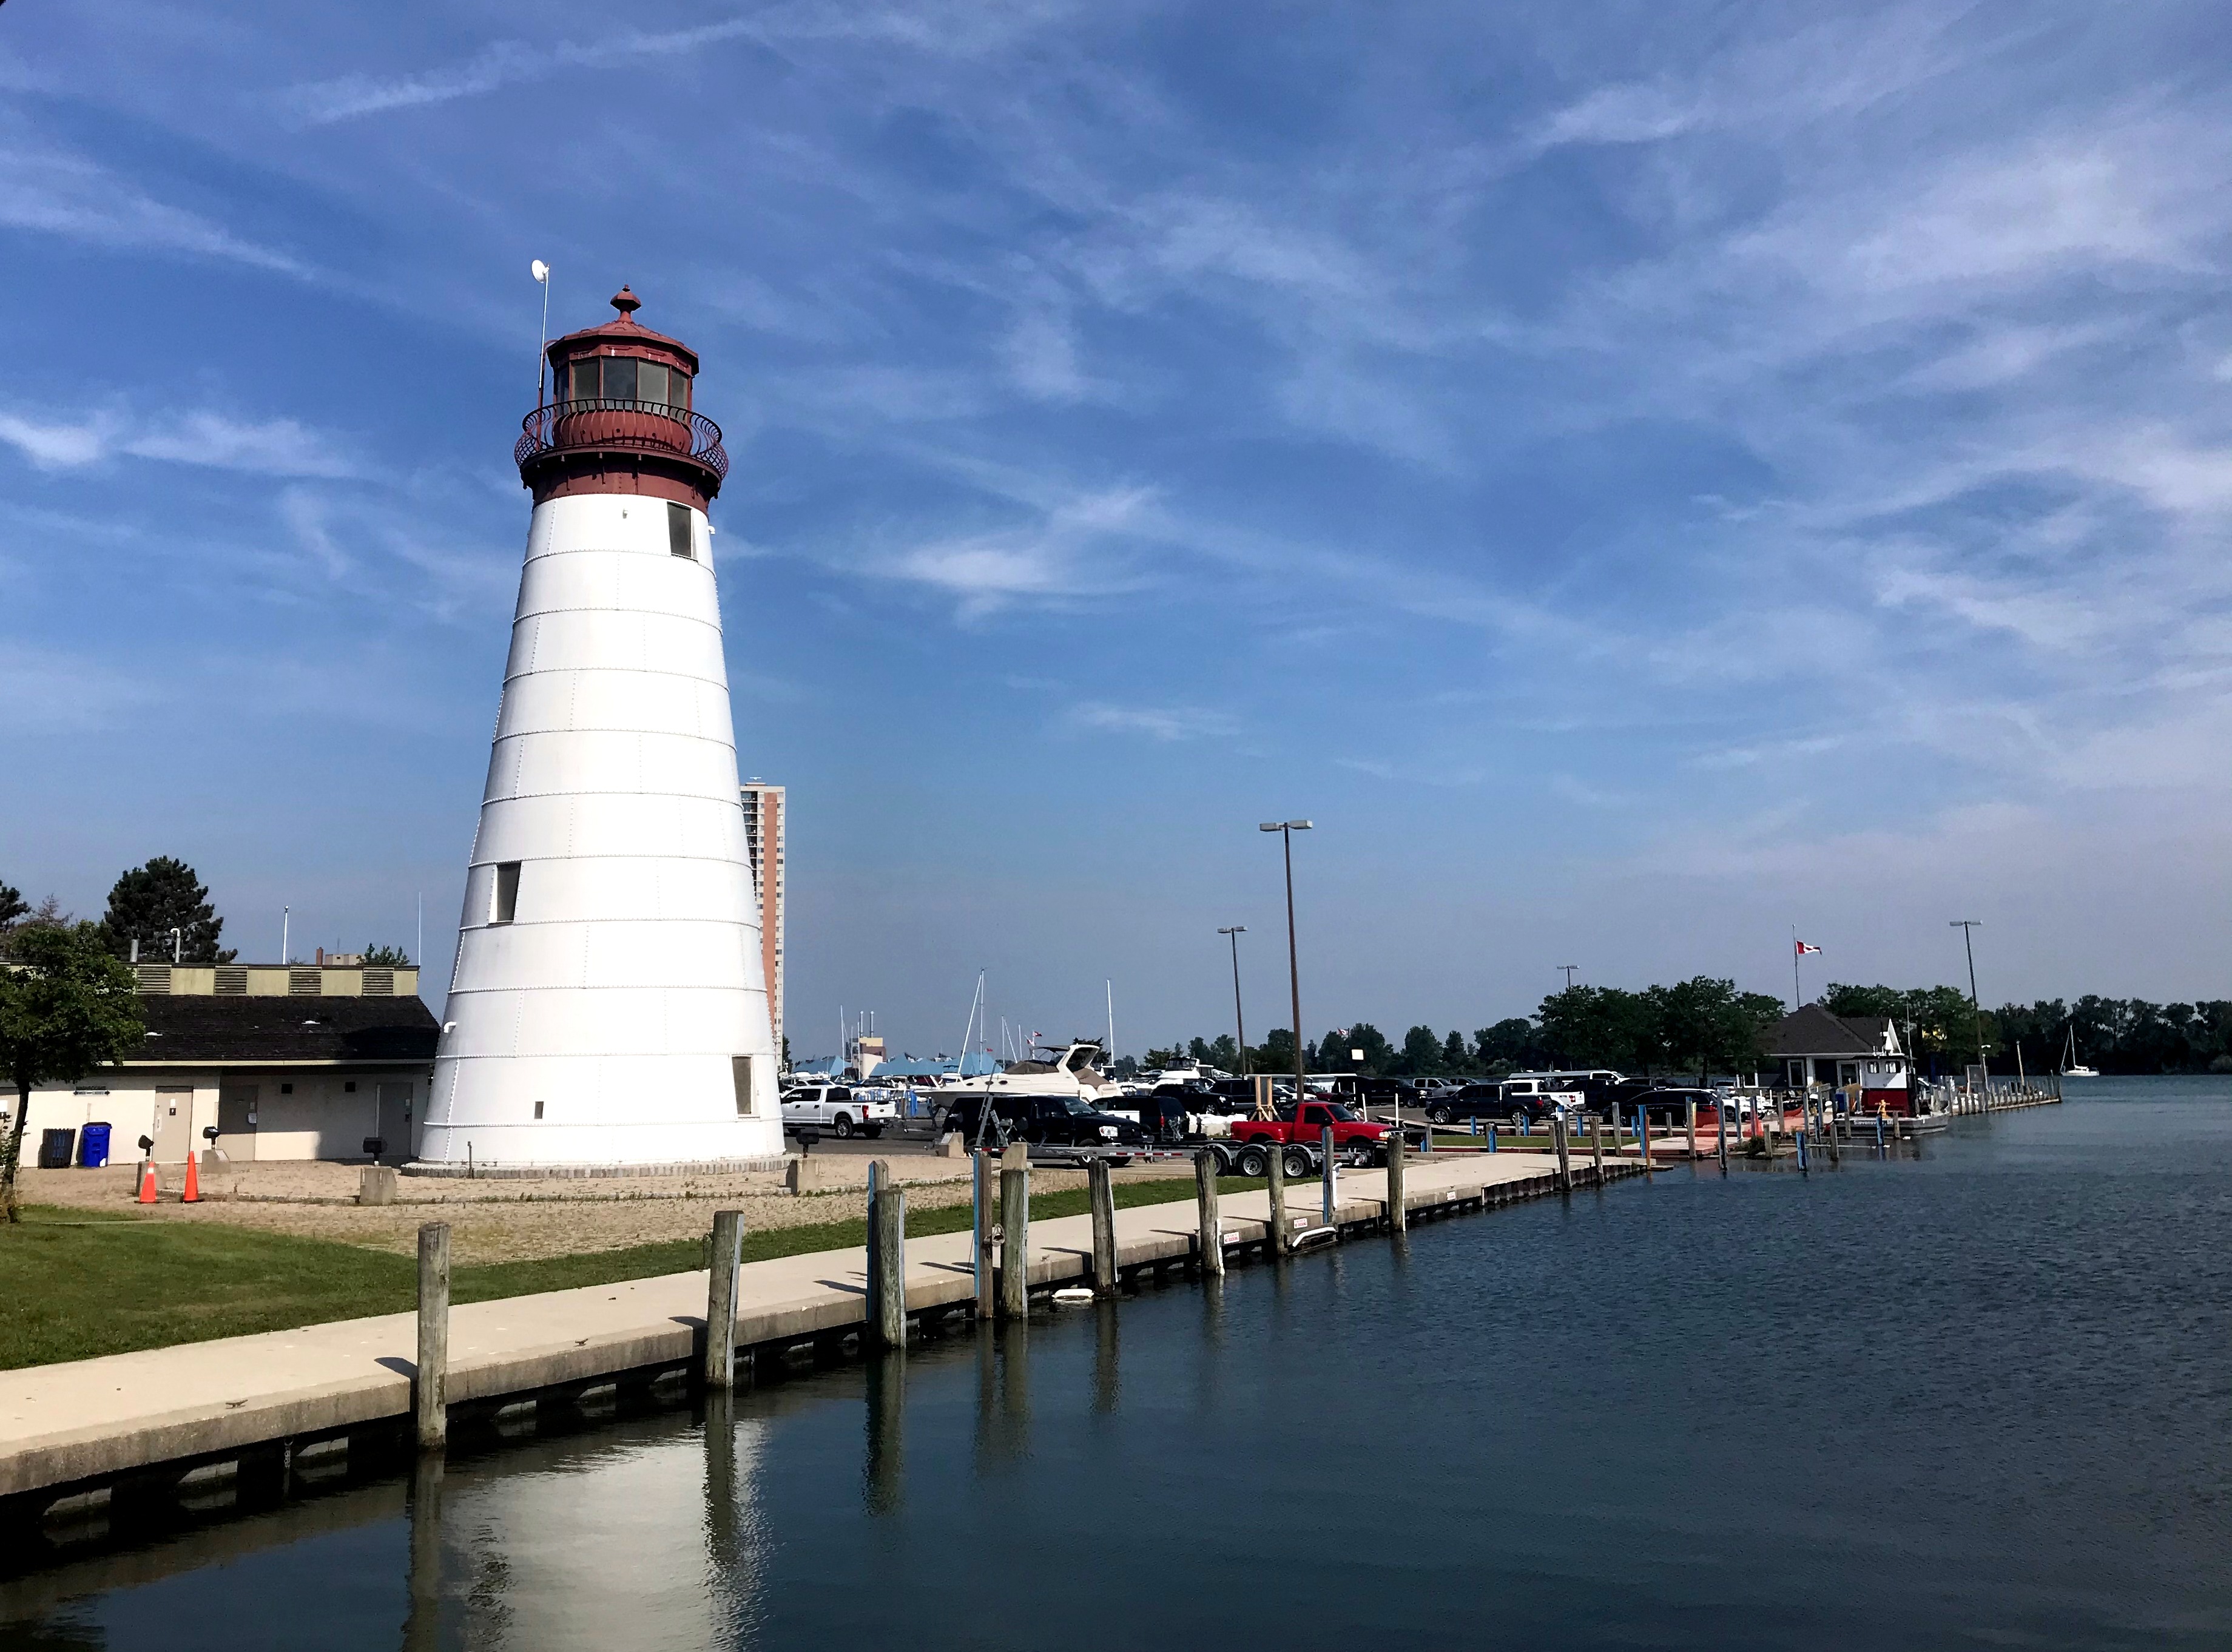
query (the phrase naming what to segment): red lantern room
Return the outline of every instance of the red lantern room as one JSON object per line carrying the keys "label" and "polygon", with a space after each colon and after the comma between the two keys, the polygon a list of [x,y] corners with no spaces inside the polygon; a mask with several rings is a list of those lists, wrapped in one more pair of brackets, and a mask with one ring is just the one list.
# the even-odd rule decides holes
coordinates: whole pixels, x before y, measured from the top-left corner
{"label": "red lantern room", "polygon": [[718,425],[691,410],[698,358],[689,347],[634,321],[640,301],[625,284],[611,301],[618,314],[616,321],[557,339],[548,346],[553,398],[528,417],[514,456],[535,503],[577,494],[636,494],[681,502],[703,511],[716,495],[729,467]]}

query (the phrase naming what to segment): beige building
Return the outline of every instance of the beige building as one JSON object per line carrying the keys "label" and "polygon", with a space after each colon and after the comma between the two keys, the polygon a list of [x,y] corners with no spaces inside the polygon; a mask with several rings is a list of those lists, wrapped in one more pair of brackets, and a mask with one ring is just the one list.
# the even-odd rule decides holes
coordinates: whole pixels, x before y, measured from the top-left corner
{"label": "beige building", "polygon": [[24,1143],[25,1163],[38,1164],[45,1131],[70,1131],[71,1163],[81,1163],[83,1126],[107,1123],[110,1163],[136,1161],[145,1136],[158,1163],[179,1163],[216,1129],[216,1146],[232,1159],[407,1159],[431,1075],[438,1026],[418,995],[417,969],[361,967],[135,965],[147,1029],[140,1047],[119,1066],[32,1092]]}
{"label": "beige building", "polygon": [[747,845],[760,918],[763,974],[767,984],[775,1046],[780,1060],[784,1034],[784,894],[787,827],[787,792],[784,787],[763,785],[756,777],[740,788],[746,824]]}

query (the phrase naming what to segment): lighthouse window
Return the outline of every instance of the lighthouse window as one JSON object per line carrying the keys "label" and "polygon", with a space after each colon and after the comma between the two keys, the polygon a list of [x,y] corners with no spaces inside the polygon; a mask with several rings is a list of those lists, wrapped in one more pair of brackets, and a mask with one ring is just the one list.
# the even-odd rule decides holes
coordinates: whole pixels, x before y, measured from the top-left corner
{"label": "lighthouse window", "polygon": [[666,405],[669,370],[662,364],[641,361],[638,366],[638,400],[647,405]]}
{"label": "lighthouse window", "polygon": [[521,863],[503,863],[496,865],[490,923],[499,924],[515,922]]}
{"label": "lighthouse window", "polygon": [[602,360],[602,395],[607,400],[633,401],[637,398],[637,360],[626,357],[608,357]]}
{"label": "lighthouse window", "polygon": [[594,399],[599,394],[599,363],[595,358],[574,361],[570,368],[570,398],[575,399]]}
{"label": "lighthouse window", "polygon": [[674,556],[692,557],[691,514],[688,507],[680,503],[669,502],[667,510],[671,552]]}

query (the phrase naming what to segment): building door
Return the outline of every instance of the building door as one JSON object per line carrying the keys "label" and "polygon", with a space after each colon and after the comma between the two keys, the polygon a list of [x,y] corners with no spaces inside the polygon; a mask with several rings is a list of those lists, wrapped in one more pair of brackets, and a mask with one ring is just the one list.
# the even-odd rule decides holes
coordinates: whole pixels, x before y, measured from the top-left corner
{"label": "building door", "polygon": [[189,1086],[167,1086],[156,1089],[153,1125],[150,1132],[154,1143],[151,1156],[158,1163],[184,1163],[191,1150],[193,1090]]}
{"label": "building door", "polygon": [[412,1136],[413,1087],[409,1082],[378,1083],[375,1092],[374,1136],[383,1141],[382,1156],[387,1158],[408,1158],[415,1150]]}
{"label": "building door", "polygon": [[224,1083],[220,1086],[217,1124],[220,1132],[216,1145],[232,1160],[247,1162],[256,1159],[259,1085]]}

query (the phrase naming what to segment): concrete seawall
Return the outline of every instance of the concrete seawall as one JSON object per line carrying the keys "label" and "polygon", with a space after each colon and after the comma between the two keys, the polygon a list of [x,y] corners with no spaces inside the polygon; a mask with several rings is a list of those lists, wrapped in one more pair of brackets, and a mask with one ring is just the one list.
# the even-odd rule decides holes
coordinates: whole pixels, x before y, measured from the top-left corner
{"label": "concrete seawall", "polygon": [[[165,1495],[199,1472],[277,1473],[282,1490],[295,1452],[359,1435],[384,1449],[410,1414],[416,1318],[406,1312],[0,1373],[0,1524],[37,1523],[56,1502],[131,1487],[135,1495]],[[698,1272],[456,1306],[451,1312],[450,1403],[470,1415],[539,1395],[578,1397],[609,1383],[683,1383],[703,1336],[707,1274]],[[748,1356],[776,1356],[801,1343],[830,1344],[860,1330],[866,1300],[866,1251],[859,1247],[758,1261],[743,1267],[734,1342]],[[1483,1208],[1555,1191],[1556,1172],[1538,1155],[1437,1154],[1409,1161],[1404,1204],[1414,1217]],[[907,1241],[905,1308],[914,1319],[973,1311],[970,1235],[964,1232]],[[1191,1263],[1200,1242],[1192,1199],[1117,1211],[1117,1266],[1126,1275]],[[1033,1221],[1027,1276],[1035,1291],[1087,1276],[1093,1245],[1089,1216]],[[1386,1173],[1359,1170],[1342,1174],[1333,1228],[1352,1232],[1379,1226],[1385,1215]],[[1262,1247],[1268,1234],[1267,1196],[1261,1192],[1229,1196],[1221,1206],[1224,1248]],[[1316,1182],[1289,1183],[1288,1215],[1299,1231],[1323,1227]],[[1632,1163],[1606,1167],[1607,1179],[1643,1173]]]}

